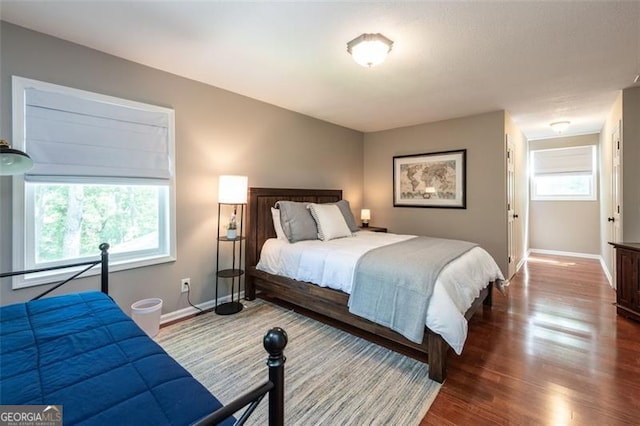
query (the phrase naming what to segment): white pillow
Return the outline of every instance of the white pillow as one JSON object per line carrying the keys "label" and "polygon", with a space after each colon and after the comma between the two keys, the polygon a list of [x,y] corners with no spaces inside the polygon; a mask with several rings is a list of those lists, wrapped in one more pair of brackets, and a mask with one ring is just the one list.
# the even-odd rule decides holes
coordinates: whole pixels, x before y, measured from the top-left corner
{"label": "white pillow", "polygon": [[352,234],[339,207],[334,204],[318,204],[312,203],[307,206],[316,222],[318,230],[318,238],[323,241],[327,241],[332,239],[351,236]]}
{"label": "white pillow", "polygon": [[286,240],[288,241],[283,229],[282,226],[280,219],[280,210],[273,207],[272,206],[271,210],[274,228],[276,233],[277,239]]}

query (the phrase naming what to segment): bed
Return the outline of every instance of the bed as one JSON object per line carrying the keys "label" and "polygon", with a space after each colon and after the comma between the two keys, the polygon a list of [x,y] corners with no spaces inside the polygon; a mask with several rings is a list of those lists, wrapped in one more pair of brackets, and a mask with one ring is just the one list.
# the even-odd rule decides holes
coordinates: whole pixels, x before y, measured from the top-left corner
{"label": "bed", "polygon": [[[102,244],[101,260],[75,264],[70,266],[86,266],[85,271],[98,264],[102,265],[101,292],[91,291],[43,298],[39,296],[28,302],[0,307],[0,406],[40,406],[52,415],[51,406],[65,424],[100,425],[104,424],[169,425],[210,424],[242,424],[265,396],[269,395],[270,425],[282,425],[284,412],[284,357],[282,352],[286,344],[286,333],[278,328],[269,330],[264,338],[264,345],[269,354],[269,380],[240,396],[225,406],[130,319],[108,295],[108,245]],[[30,272],[0,273],[1,278]],[[232,415],[247,407],[237,420]]]}
{"label": "bed", "polygon": [[[247,239],[245,296],[249,301],[257,295],[285,302],[347,325],[347,331],[351,328],[380,340],[393,349],[416,353],[429,364],[429,377],[441,383],[445,380],[447,352],[453,347],[458,354],[466,337],[466,322],[473,314],[484,306],[491,307],[493,283],[503,279],[501,272],[493,260],[488,254],[491,273],[478,285],[476,294],[470,298],[468,306],[459,313],[465,328],[462,342],[447,343],[446,339],[452,341],[451,336],[447,335],[448,320],[440,320],[440,325],[432,327],[421,325],[419,339],[409,338],[387,327],[350,312],[350,290],[314,279],[316,275],[309,272],[310,268],[306,263],[300,269],[305,273],[297,275],[278,269],[278,263],[283,264],[283,259],[318,258],[318,251],[301,254],[298,250],[287,252],[295,246],[325,245],[323,261],[334,252],[334,257],[343,257],[341,244],[368,244],[367,240],[379,240],[382,235],[364,231],[354,233],[355,237],[320,242],[303,241],[293,244],[279,243],[276,234],[272,209],[277,202],[288,201],[323,204],[341,202],[342,190],[285,189],[273,188],[249,188],[248,233]],[[336,271],[340,266],[329,267],[330,273],[325,275],[340,275]],[[407,239],[408,237],[389,235],[388,239]],[[275,260],[276,267],[268,261],[269,256]],[[436,283],[433,300],[438,288]]]}

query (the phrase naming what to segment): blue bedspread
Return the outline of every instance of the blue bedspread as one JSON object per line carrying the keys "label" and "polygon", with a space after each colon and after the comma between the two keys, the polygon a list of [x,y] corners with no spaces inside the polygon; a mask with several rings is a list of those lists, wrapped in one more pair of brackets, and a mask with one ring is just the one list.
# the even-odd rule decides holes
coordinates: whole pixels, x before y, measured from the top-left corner
{"label": "blue bedspread", "polygon": [[184,425],[189,424],[220,407],[221,403],[138,327],[107,295],[97,292],[86,292],[49,298],[0,308],[0,404],[35,405],[63,405],[63,424],[79,424]]}

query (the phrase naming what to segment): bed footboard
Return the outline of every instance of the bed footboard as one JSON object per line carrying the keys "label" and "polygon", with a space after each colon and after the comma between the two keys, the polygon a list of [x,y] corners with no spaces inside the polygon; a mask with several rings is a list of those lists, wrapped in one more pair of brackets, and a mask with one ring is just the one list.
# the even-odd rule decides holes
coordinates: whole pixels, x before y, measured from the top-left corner
{"label": "bed footboard", "polygon": [[264,347],[269,354],[267,365],[269,369],[269,380],[265,383],[237,398],[206,417],[195,423],[195,425],[214,425],[229,417],[246,406],[247,408],[235,425],[242,425],[254,411],[265,395],[269,393],[269,426],[284,426],[284,366],[286,359],[283,352],[288,340],[287,334],[283,329],[276,327],[268,331],[263,340]]}
{"label": "bed footboard", "polygon": [[82,266],[86,266],[85,268],[62,281],[53,286],[42,293],[31,299],[31,301],[39,299],[67,283],[77,278],[95,266],[101,265],[101,292],[105,294],[109,294],[109,255],[108,250],[110,247],[108,243],[102,243],[99,247],[100,252],[101,252],[99,260],[88,261],[43,268],[32,269],[28,270],[0,273],[0,278],[2,278],[41,272],[65,269]]}
{"label": "bed footboard", "polygon": [[[254,292],[258,290],[271,297],[297,306],[325,317],[330,318],[348,326],[347,331],[353,328],[377,336],[375,342],[379,343],[378,338],[389,343],[391,348],[397,350],[398,345],[419,354],[421,359],[429,364],[429,378],[441,383],[446,379],[447,359],[450,347],[441,336],[426,328],[423,342],[419,344],[410,341],[399,334],[387,328],[352,314],[348,311],[348,294],[328,288],[319,287],[284,277],[274,275],[258,270],[254,267],[249,267],[247,277]],[[489,283],[480,293],[465,314],[465,318],[470,319],[476,312],[484,307],[490,308],[493,283]]]}

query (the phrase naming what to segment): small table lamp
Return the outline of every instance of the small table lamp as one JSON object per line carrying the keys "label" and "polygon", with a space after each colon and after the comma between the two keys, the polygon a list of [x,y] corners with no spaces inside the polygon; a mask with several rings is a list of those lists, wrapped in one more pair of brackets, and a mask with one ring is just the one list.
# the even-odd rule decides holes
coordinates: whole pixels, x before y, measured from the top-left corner
{"label": "small table lamp", "polygon": [[371,218],[371,216],[370,209],[362,209],[361,212],[362,227],[367,227],[369,226],[369,222]]}

